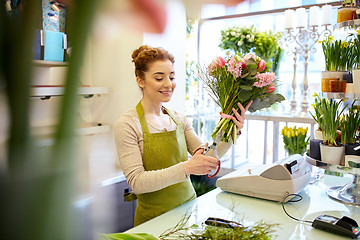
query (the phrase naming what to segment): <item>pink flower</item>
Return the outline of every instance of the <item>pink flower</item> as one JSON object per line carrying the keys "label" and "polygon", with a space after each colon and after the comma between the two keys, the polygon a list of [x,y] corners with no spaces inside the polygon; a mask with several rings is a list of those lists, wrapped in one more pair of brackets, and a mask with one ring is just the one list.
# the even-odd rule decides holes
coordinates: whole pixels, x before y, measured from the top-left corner
{"label": "pink flower", "polygon": [[260,60],[257,65],[258,66],[258,70],[261,72],[265,70],[266,66],[266,62],[264,60]]}
{"label": "pink flower", "polygon": [[241,68],[244,69],[246,68],[247,64],[246,65],[246,60],[245,59],[241,59],[241,63],[240,61],[241,65]]}
{"label": "pink flower", "polygon": [[216,67],[219,68],[223,68],[221,67],[225,66],[225,60],[221,57],[219,56],[213,60],[211,64]]}
{"label": "pink flower", "polygon": [[253,85],[260,88],[272,84],[276,76],[275,77],[275,73],[271,72],[272,73],[266,72],[268,73],[258,73],[255,77],[256,81],[257,80]]}
{"label": "pink flower", "polygon": [[269,93],[271,93],[275,91],[276,89],[275,85],[273,83],[269,85],[268,84],[266,92]]}
{"label": "pink flower", "polygon": [[251,58],[254,58],[252,59],[256,61],[256,56],[254,54],[250,53],[246,54],[244,58],[246,61]]}
{"label": "pink flower", "polygon": [[241,62],[237,62],[235,58],[233,57],[231,57],[228,63],[228,68],[226,69],[236,77],[234,78],[239,78],[237,77],[241,76],[242,69],[241,66]]}

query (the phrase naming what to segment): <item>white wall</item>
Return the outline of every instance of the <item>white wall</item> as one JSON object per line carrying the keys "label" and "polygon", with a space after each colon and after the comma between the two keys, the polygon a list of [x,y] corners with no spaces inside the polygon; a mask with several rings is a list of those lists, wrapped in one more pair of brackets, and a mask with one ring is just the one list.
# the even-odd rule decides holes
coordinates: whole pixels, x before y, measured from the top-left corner
{"label": "white wall", "polygon": [[166,5],[167,13],[167,24],[165,30],[162,34],[144,34],[144,44],[155,47],[163,47],[175,56],[175,67],[176,81],[177,85],[173,96],[170,102],[166,104],[166,106],[179,112],[186,113],[184,108],[185,104],[186,78],[186,55],[185,51],[186,37],[186,14],[185,7],[182,1],[178,0],[168,0]]}
{"label": "white wall", "polygon": [[[102,86],[110,88],[110,93],[99,97],[95,96],[90,99],[83,99],[81,102],[81,119],[84,123],[89,122],[100,123],[104,125],[110,125],[112,131],[107,134],[94,135],[91,144],[88,149],[88,156],[90,163],[90,177],[95,178],[102,178],[119,169],[118,160],[114,141],[113,130],[113,126],[116,120],[123,114],[136,106],[141,97],[141,93],[136,83],[131,55],[134,49],[138,48],[142,43],[142,34],[134,32],[123,26],[118,26],[115,33],[103,38],[95,35],[93,35],[89,42],[87,58],[84,65],[84,71],[90,72],[91,86]],[[86,85],[87,79],[82,79]],[[82,75],[89,75],[85,73]]]}

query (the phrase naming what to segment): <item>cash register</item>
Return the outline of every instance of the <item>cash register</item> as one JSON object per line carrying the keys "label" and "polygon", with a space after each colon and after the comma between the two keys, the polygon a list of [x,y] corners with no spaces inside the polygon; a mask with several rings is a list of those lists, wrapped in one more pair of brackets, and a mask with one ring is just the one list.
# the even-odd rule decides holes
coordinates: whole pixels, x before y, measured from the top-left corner
{"label": "cash register", "polygon": [[304,157],[299,154],[295,154],[280,160],[270,165],[260,165],[247,170],[242,169],[236,170],[218,179],[215,185],[224,191],[259,198],[276,201],[282,201],[285,195],[299,193],[310,181],[312,168],[310,164],[305,161]]}

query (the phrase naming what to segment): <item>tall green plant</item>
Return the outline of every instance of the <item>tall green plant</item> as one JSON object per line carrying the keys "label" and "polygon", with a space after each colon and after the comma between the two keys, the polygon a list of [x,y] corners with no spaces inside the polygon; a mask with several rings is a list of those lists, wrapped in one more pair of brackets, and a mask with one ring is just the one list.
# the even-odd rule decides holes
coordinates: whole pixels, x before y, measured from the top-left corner
{"label": "tall green plant", "polygon": [[357,58],[355,48],[353,43],[345,41],[339,40],[334,40],[333,36],[330,36],[322,42],[322,49],[324,54],[325,60],[325,71],[351,71]]}
{"label": "tall green plant", "polygon": [[16,16],[12,16],[5,13],[4,4],[0,4],[0,78],[1,82],[0,87],[5,84],[10,120],[9,139],[7,145],[7,169],[2,169],[0,173],[0,207],[1,217],[0,232],[4,239],[19,239],[42,240],[53,239],[57,240],[75,239],[79,237],[74,220],[71,204],[74,199],[73,191],[74,186],[73,175],[75,170],[74,147],[74,138],[75,118],[78,108],[76,93],[76,89],[79,84],[79,71],[84,53],[84,48],[93,17],[97,0],[82,0],[72,1],[69,15],[68,34],[73,46],[66,82],[65,93],[61,107],[55,141],[49,152],[44,153],[36,145],[36,140],[30,135],[29,114],[29,98],[32,70],[31,64],[34,29],[39,27],[39,21],[42,15],[40,10],[42,4],[40,0],[30,1],[26,1],[22,13]]}
{"label": "tall green plant", "polygon": [[273,62],[271,70],[276,73],[278,72],[279,64],[282,56],[283,50],[280,44],[280,40],[282,35],[280,32],[274,33],[270,30],[268,31],[258,32],[258,33],[255,38],[255,41],[256,45],[253,51],[254,53],[262,58],[267,62]]}
{"label": "tall green plant", "polygon": [[355,101],[353,101],[352,105],[347,113],[343,115],[343,116],[340,122],[341,138],[341,143],[343,144],[350,143],[354,143],[355,141],[356,133],[357,131],[360,127],[360,111],[359,107],[355,105]]}
{"label": "tall green plant", "polygon": [[353,40],[354,47],[355,59],[354,58],[355,65],[354,63],[354,68],[360,68],[360,38],[359,40],[360,36],[360,29],[358,29],[357,32],[357,34],[354,34],[354,42]]}
{"label": "tall green plant", "polygon": [[337,135],[337,131],[340,125],[340,117],[344,111],[347,105],[341,107],[341,102],[333,99],[321,98],[316,94],[314,94],[315,100],[313,105],[315,113],[316,114],[310,113],[314,119],[318,124],[322,132],[324,144],[331,146],[338,146],[338,143],[336,141]]}

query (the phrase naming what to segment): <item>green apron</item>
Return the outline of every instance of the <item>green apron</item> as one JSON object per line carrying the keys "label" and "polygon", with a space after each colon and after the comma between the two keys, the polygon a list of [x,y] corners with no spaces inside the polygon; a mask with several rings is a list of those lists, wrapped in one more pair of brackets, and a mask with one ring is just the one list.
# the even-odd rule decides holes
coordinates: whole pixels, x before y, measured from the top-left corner
{"label": "green apron", "polygon": [[[177,129],[173,131],[154,133],[149,133],[148,127],[141,102],[139,102],[136,108],[140,121],[143,133],[144,142],[143,147],[143,164],[146,171],[158,170],[170,167],[188,159],[186,142],[185,140],[184,131],[179,121],[173,116],[171,112],[166,109],[165,110],[177,125]],[[137,195],[138,204],[136,210],[134,224],[136,226],[181,205],[186,202],[196,198],[196,194],[189,177],[186,181],[169,186],[157,191]]]}

